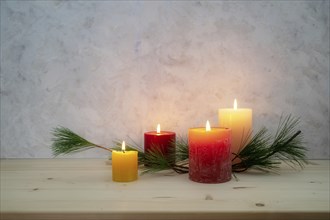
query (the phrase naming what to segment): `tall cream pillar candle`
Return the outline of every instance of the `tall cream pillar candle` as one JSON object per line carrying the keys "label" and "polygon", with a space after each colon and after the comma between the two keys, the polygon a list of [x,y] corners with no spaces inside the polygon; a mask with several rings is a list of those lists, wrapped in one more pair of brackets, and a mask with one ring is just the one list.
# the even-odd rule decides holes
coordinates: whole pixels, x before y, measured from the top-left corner
{"label": "tall cream pillar candle", "polygon": [[[252,109],[246,108],[237,108],[237,102],[235,98],[234,104],[234,108],[228,108],[220,109],[218,110],[219,122],[220,127],[230,128],[232,131],[232,138],[231,153],[237,154],[239,152],[240,148],[244,148],[249,134],[251,134],[252,130]],[[232,158],[234,157],[233,155]]]}

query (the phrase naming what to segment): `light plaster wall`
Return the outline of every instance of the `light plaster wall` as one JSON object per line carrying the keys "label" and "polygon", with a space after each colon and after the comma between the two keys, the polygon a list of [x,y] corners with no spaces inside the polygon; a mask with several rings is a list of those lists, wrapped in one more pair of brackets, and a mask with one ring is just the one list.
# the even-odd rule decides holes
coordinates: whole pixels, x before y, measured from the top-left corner
{"label": "light plaster wall", "polygon": [[[232,106],[234,98],[238,99],[239,106],[253,108],[254,129],[258,130],[263,125],[274,132],[282,112],[301,118],[300,128],[304,133],[306,144],[310,150],[308,154],[309,158],[329,158],[329,1],[130,1],[1,1],[1,158],[28,158],[51,157],[50,144],[50,132],[53,127],[60,125],[67,127],[98,144],[108,146],[116,139],[131,139],[143,144],[143,132],[154,129],[158,122],[163,128],[185,136],[189,127],[204,125],[207,118],[213,126],[218,124],[217,109]],[[98,150],[89,150],[72,157],[106,157],[108,153]]]}

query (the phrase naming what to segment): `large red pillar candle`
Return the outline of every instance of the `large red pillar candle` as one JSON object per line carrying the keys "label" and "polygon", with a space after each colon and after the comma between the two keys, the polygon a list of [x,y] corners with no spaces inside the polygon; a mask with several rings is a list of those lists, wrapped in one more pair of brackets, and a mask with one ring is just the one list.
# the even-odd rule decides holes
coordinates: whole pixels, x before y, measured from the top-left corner
{"label": "large red pillar candle", "polygon": [[[176,136],[175,132],[167,131],[160,131],[160,126],[158,123],[157,130],[157,131],[144,132],[144,150],[146,154],[150,151],[154,150],[158,150],[164,154],[166,157],[175,151],[175,146]],[[154,149],[157,148],[159,149]]]}
{"label": "large red pillar candle", "polygon": [[203,183],[220,183],[228,181],[231,179],[231,154],[230,150],[231,146],[231,130],[227,128],[213,127],[212,129],[207,121],[206,129],[202,127],[198,128],[193,128],[189,129],[188,139],[189,149],[189,178],[193,181]]}

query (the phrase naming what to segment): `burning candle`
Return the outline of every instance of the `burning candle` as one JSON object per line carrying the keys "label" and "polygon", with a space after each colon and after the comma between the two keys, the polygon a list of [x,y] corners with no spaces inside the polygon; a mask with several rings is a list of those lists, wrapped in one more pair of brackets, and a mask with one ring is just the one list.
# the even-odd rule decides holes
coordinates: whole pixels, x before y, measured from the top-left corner
{"label": "burning candle", "polygon": [[[237,154],[240,150],[244,148],[247,143],[247,142],[252,131],[252,110],[248,108],[237,108],[237,101],[235,98],[234,103],[234,108],[231,108],[219,109],[218,113],[219,119],[219,123],[220,127],[226,127],[231,129],[232,131],[232,140],[231,151],[233,154]],[[232,155],[232,159],[234,156],[236,155]]]}
{"label": "burning candle", "polygon": [[231,163],[230,154],[231,136],[231,130],[227,128],[223,128],[215,127],[211,128],[209,123],[207,120],[206,127],[190,128],[188,133],[189,155],[189,178],[193,181],[203,183],[220,183],[228,181],[231,179]]}
{"label": "burning candle", "polygon": [[146,154],[150,151],[158,151],[162,152],[165,156],[172,154],[175,149],[176,134],[174,132],[168,131],[161,131],[160,128],[160,124],[158,124],[157,127],[156,131],[152,131],[144,133],[144,149]]}
{"label": "burning candle", "polygon": [[122,145],[122,149],[121,151],[117,151],[113,150],[112,153],[112,180],[116,182],[128,182],[132,181],[137,180],[138,174],[138,152],[136,151],[125,151],[125,142],[123,141]]}

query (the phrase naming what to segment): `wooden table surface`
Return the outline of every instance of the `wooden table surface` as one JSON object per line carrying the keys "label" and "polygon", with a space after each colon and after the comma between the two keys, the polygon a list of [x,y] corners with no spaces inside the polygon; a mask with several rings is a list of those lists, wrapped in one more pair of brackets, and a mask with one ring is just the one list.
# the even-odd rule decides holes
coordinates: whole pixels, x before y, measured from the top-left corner
{"label": "wooden table surface", "polygon": [[1,203],[0,207],[1,215],[1,220],[10,219],[83,219],[136,219],[277,219],[329,219],[329,160],[322,160],[313,161],[300,172],[283,165],[279,174],[267,174],[255,172],[248,172],[237,174],[238,180],[233,179],[229,182],[220,184],[201,184],[190,181],[187,174],[181,175],[170,172],[139,176],[137,181],[129,183],[117,183],[111,181],[111,165],[108,165],[104,159],[1,159]]}

